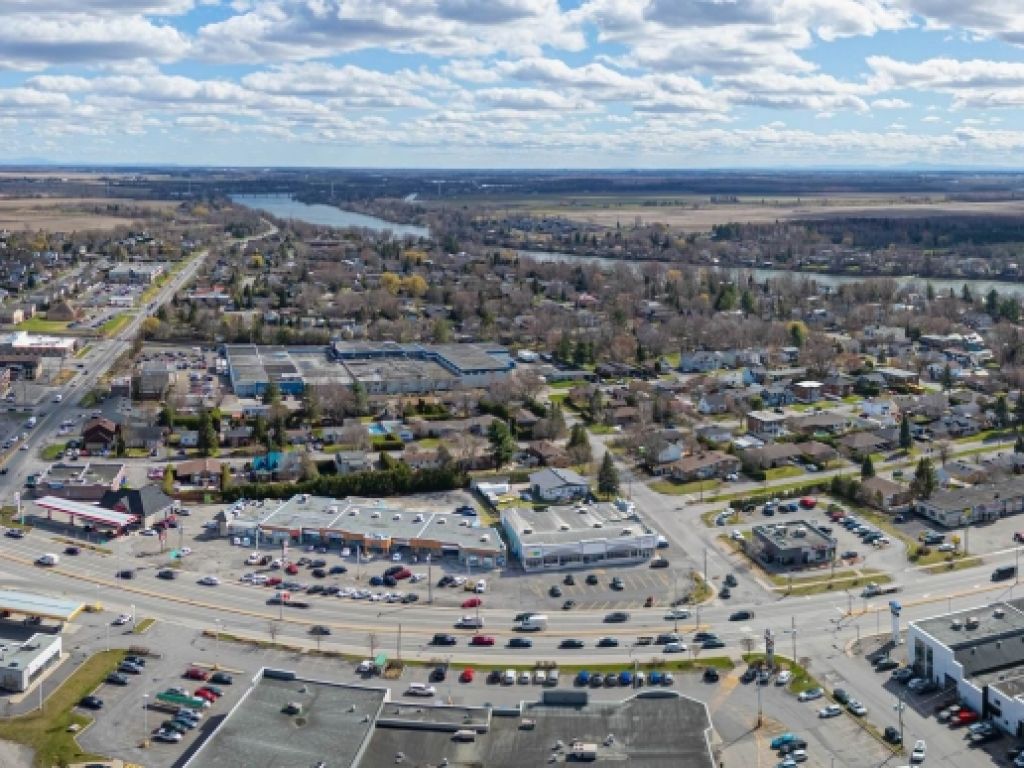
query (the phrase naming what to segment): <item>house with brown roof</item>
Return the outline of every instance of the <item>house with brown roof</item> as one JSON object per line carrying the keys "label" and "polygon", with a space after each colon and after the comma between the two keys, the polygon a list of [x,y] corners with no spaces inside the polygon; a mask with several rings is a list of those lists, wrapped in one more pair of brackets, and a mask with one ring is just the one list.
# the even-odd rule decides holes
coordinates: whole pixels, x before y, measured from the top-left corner
{"label": "house with brown roof", "polygon": [[529,456],[536,459],[538,465],[543,466],[565,467],[569,466],[569,460],[564,450],[559,446],[552,442],[543,440],[531,442],[526,451]]}
{"label": "house with brown roof", "polygon": [[724,477],[740,471],[740,460],[736,457],[720,451],[703,451],[680,459],[672,463],[670,474],[672,478],[680,482]]}
{"label": "house with brown roof", "polygon": [[211,458],[204,458],[182,462],[176,466],[175,473],[176,479],[180,482],[192,485],[202,486],[219,483],[221,472],[221,461]]}
{"label": "house with brown roof", "polygon": [[909,488],[891,480],[875,476],[862,480],[860,487],[860,495],[863,502],[885,512],[893,513],[909,509],[913,501],[913,494]]}
{"label": "house with brown roof", "polygon": [[95,417],[86,422],[83,426],[81,431],[83,446],[90,451],[101,451],[109,449],[115,441],[118,427],[112,420],[101,417]]}

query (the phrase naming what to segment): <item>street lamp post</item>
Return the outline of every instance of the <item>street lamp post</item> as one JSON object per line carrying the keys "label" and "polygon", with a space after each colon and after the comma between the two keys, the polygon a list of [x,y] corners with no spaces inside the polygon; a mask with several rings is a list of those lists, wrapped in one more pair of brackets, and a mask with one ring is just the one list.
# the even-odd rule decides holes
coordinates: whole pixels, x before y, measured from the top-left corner
{"label": "street lamp post", "polygon": [[432,559],[429,553],[426,556],[428,571],[428,603],[432,605],[433,601],[432,591],[433,589],[432,570]]}
{"label": "street lamp post", "polygon": [[148,704],[149,694],[145,693],[143,696],[143,713],[144,727],[142,745],[144,747],[148,746],[148,737],[149,733],[148,724]]}

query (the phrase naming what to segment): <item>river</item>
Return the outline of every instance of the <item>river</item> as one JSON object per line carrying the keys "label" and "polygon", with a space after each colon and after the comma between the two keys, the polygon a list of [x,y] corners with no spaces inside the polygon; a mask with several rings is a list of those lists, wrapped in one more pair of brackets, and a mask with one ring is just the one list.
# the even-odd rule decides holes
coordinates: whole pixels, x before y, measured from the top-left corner
{"label": "river", "polygon": [[354,228],[370,230],[378,233],[389,231],[396,237],[405,237],[424,238],[429,237],[429,231],[423,227],[393,223],[380,218],[323,204],[308,204],[297,200],[290,194],[276,194],[274,195],[232,195],[230,200],[239,205],[264,211],[280,219],[293,219],[316,225],[343,229]]}
{"label": "river", "polygon": [[[929,282],[937,293],[947,293],[951,287],[958,295],[964,284],[968,284],[976,297],[981,297],[994,288],[999,294],[1014,294],[1024,296],[1024,284],[1016,282],[974,278],[924,278],[917,276],[867,276],[835,275],[808,271],[736,267],[713,267],[724,272],[740,272],[752,275],[757,282],[784,277],[805,278],[832,289],[842,285],[856,283],[874,279],[891,279],[901,287],[913,284],[923,289]],[[569,263],[577,261],[599,264],[609,269],[620,263],[628,264],[633,270],[638,270],[645,261],[626,261],[603,257],[585,256],[555,252],[520,250],[519,255],[540,261]],[[667,266],[686,267],[691,265],[668,262],[656,262]],[[710,267],[702,265],[694,268],[706,269]]]}

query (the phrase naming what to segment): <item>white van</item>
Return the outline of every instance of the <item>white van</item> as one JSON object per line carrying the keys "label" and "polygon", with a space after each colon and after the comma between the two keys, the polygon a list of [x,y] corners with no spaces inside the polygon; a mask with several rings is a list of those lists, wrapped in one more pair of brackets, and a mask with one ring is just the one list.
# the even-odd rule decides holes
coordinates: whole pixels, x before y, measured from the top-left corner
{"label": "white van", "polygon": [[477,581],[474,590],[474,592],[478,594],[482,594],[486,592],[487,586],[486,580],[481,579]]}
{"label": "white van", "polygon": [[54,566],[58,564],[59,560],[59,556],[57,554],[47,553],[38,557],[35,562],[37,565],[48,566]]}
{"label": "white van", "polygon": [[547,615],[538,614],[534,614],[524,618],[515,624],[514,628],[520,631],[542,631],[547,629],[548,619]]}
{"label": "white van", "polygon": [[502,680],[502,684],[507,685],[514,685],[516,681],[516,673],[514,669],[509,669],[504,672]]}

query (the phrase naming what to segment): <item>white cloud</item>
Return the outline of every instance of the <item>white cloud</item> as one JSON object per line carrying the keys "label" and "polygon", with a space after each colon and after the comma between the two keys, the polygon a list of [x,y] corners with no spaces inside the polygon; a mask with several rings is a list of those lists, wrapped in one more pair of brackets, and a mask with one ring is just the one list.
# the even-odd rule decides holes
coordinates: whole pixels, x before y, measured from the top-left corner
{"label": "white cloud", "polygon": [[912,105],[908,102],[902,99],[896,98],[884,98],[882,99],[876,99],[871,102],[870,106],[875,109],[883,109],[887,110],[906,109],[910,108]]}

